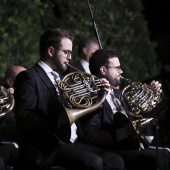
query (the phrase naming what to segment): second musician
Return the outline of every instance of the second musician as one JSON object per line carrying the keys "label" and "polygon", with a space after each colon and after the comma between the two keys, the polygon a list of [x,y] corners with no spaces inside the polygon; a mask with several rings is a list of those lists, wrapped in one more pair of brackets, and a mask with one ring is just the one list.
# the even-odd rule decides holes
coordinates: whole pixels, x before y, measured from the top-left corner
{"label": "second musician", "polygon": [[[137,134],[132,125],[130,121],[130,116],[126,112],[120,103],[119,98],[121,91],[117,89],[113,88],[110,92],[106,97],[106,99],[101,108],[100,108],[92,114],[88,115],[80,119],[85,134],[88,139],[90,144],[112,151],[119,153],[123,158],[125,162],[125,165],[128,170],[155,170],[157,167],[157,163],[156,152],[154,149],[150,149],[145,145]],[[120,77],[123,72],[120,65],[119,57],[119,53],[116,51],[101,49],[94,52],[90,60],[90,70],[92,74],[100,78],[105,78],[111,83],[112,87],[116,87],[120,85]],[[165,151],[165,152],[159,150],[159,154],[158,165],[160,170],[169,170],[169,153]],[[159,93],[161,85],[157,82],[153,82],[154,85]],[[125,100],[124,101],[125,104],[128,105]]]}

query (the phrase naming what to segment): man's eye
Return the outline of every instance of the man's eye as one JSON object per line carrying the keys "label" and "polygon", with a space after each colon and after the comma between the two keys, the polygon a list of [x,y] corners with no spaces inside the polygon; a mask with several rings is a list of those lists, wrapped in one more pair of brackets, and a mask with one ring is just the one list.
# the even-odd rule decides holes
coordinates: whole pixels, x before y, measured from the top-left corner
{"label": "man's eye", "polygon": [[72,53],[72,51],[66,50],[64,50],[64,53],[68,55],[71,55]]}

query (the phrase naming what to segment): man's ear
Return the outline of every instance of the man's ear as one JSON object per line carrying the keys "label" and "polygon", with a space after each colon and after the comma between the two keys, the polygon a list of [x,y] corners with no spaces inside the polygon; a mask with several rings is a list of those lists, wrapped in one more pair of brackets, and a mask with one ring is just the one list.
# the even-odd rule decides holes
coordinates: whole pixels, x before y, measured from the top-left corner
{"label": "man's ear", "polygon": [[48,54],[51,58],[53,56],[54,52],[55,49],[51,46],[48,48]]}
{"label": "man's ear", "polygon": [[82,50],[85,56],[87,55],[87,48],[84,47]]}
{"label": "man's ear", "polygon": [[12,77],[11,79],[10,77],[6,79],[6,83],[9,87],[13,87],[14,83]]}
{"label": "man's ear", "polygon": [[100,72],[102,75],[106,75],[107,70],[105,66],[101,66],[100,68]]}

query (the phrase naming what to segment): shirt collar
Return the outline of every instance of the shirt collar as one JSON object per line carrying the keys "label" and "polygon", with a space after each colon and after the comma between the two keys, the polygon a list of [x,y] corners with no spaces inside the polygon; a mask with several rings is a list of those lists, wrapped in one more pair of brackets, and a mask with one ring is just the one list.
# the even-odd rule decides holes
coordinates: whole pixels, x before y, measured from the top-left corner
{"label": "shirt collar", "polygon": [[89,66],[89,63],[83,59],[80,59],[80,62],[82,65]]}
{"label": "shirt collar", "polygon": [[85,71],[85,72],[90,73],[89,66],[89,62],[88,62],[83,59],[81,59],[80,62]]}
{"label": "shirt collar", "polygon": [[38,65],[42,67],[47,74],[52,72],[53,71],[47,64],[40,60],[36,63],[38,63]]}

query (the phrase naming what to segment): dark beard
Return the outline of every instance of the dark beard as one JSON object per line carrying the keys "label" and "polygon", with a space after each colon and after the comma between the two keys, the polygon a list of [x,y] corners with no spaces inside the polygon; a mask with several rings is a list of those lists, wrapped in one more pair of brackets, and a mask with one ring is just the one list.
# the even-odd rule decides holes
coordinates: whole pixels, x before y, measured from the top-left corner
{"label": "dark beard", "polygon": [[113,81],[112,86],[115,87],[119,86],[121,82],[119,82],[121,81],[115,78]]}

